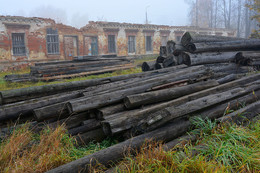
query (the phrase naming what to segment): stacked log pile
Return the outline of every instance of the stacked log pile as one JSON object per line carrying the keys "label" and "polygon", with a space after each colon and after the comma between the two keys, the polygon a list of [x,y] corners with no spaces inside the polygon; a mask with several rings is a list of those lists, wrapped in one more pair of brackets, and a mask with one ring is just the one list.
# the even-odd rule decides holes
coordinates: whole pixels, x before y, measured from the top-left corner
{"label": "stacked log pile", "polygon": [[227,37],[205,35],[201,35],[194,33],[186,32],[181,39],[181,43],[176,43],[172,41],[168,41],[167,46],[160,46],[160,55],[156,61],[150,62],[144,62],[142,66],[142,70],[146,71],[163,68],[176,65],[185,64],[189,66],[200,65],[206,65],[217,66],[226,63],[242,66],[250,66],[258,70],[260,69],[259,63],[260,61],[260,39],[243,39],[239,38]]}
{"label": "stacked log pile", "polygon": [[[88,172],[89,166],[94,166],[99,162],[107,167],[124,157],[124,153],[127,148],[137,149],[140,148],[146,139],[151,139],[165,142],[165,148],[169,149],[176,144],[176,138],[184,134],[192,128],[189,118],[198,115],[204,118],[217,119],[220,121],[233,121],[241,123],[256,116],[260,113],[260,105],[259,101],[260,95],[260,73],[244,75],[252,69],[242,66],[238,66],[234,63],[226,63],[222,62],[217,65],[210,64],[189,66],[182,64],[150,71],[134,74],[90,80],[40,86],[6,91],[0,91],[0,138],[3,138],[10,133],[10,129],[14,129],[13,122],[18,126],[29,120],[33,130],[39,131],[44,127],[43,124],[48,124],[51,128],[55,128],[61,124],[65,124],[69,134],[76,137],[79,145],[84,145],[91,141],[100,141],[107,137],[120,137],[123,141],[113,146],[69,163],[54,169],[48,172]],[[236,112],[243,112],[243,116],[238,117]],[[168,49],[161,49],[165,54],[165,50],[175,51],[170,48]],[[229,110],[238,111],[229,114]],[[250,54],[250,59],[255,56]],[[241,110],[241,105],[245,106]],[[169,47],[175,44],[171,43]]]}
{"label": "stacked log pile", "polygon": [[8,82],[16,82],[37,81],[56,80],[61,79],[83,76],[113,72],[113,71],[126,69],[134,67],[130,59],[126,57],[118,57],[114,56],[110,57],[82,56],[74,57],[74,59],[70,61],[61,61],[41,63],[37,63],[33,66],[30,67],[30,73],[22,75],[6,75],[4,79]]}

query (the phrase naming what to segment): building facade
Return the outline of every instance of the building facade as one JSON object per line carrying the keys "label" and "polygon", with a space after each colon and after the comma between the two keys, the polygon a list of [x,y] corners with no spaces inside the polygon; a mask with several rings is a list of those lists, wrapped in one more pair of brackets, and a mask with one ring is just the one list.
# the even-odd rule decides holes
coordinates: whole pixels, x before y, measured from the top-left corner
{"label": "building facade", "polygon": [[154,25],[121,23],[109,22],[90,22],[86,26],[79,29],[62,24],[56,24],[54,20],[42,18],[31,18],[16,16],[0,16],[0,71],[12,68],[18,68],[27,66],[39,62],[54,60],[71,60],[73,56],[86,55],[99,55],[116,54],[119,56],[128,56],[150,54],[159,54],[159,47],[166,44],[168,40],[172,40],[179,41],[182,35],[187,31],[193,31],[203,34],[227,36],[236,36],[236,31],[232,30],[203,28]]}

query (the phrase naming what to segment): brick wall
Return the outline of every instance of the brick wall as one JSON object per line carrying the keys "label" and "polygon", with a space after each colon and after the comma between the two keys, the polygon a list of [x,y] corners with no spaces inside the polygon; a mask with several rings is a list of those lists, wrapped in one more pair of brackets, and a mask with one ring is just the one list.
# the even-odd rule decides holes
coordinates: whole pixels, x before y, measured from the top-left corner
{"label": "brick wall", "polygon": [[[203,28],[183,27],[156,25],[128,24],[130,23],[100,22],[90,22],[86,26],[79,29],[69,26],[61,24],[56,24],[53,19],[37,18],[31,18],[12,16],[0,16],[0,71],[8,69],[14,69],[34,64],[35,62],[39,62],[55,60],[69,60],[73,58],[73,56],[84,55],[90,55],[93,53],[97,53],[100,55],[109,54],[108,35],[115,35],[115,53],[121,56],[133,55],[158,54],[160,45],[167,39],[172,40],[177,40],[187,31],[193,31],[204,34],[230,36],[235,36],[236,32],[232,30],[216,29]],[[51,28],[58,31],[59,51],[57,54],[50,54],[47,50],[47,28]],[[15,33],[20,33],[24,34],[24,40],[26,51],[24,55],[14,55],[12,35]],[[128,53],[128,40],[129,36],[135,36],[135,52]],[[148,35],[151,39],[152,50],[148,52],[146,48],[147,44],[146,40]]]}

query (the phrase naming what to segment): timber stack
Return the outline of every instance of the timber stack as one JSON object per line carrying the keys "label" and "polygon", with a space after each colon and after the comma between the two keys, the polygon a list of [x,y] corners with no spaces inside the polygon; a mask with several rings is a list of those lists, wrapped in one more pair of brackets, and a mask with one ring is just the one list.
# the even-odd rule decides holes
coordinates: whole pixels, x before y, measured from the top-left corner
{"label": "timber stack", "polygon": [[190,32],[186,32],[182,37],[180,43],[176,43],[173,41],[168,41],[166,46],[160,46],[160,55],[155,61],[147,62],[142,63],[142,71],[148,71],[173,66],[183,64],[190,66],[199,65],[204,65],[218,67],[229,65],[237,66],[235,65],[250,66],[259,70],[260,68],[260,39],[247,39],[228,37],[221,36],[201,35],[194,33]]}
{"label": "timber stack", "polygon": [[8,82],[25,82],[29,81],[33,82],[42,81],[49,81],[63,79],[78,77],[83,76],[93,75],[107,73],[112,72],[118,70],[122,70],[132,68],[134,67],[129,57],[118,57],[115,55],[104,55],[102,56],[78,56],[73,58],[73,60],[67,61],[58,61],[42,63],[37,63],[33,66],[30,67],[30,73],[22,75],[6,75],[4,79]]}
{"label": "timber stack", "polygon": [[[226,63],[217,66],[209,65],[193,65],[189,66],[182,64],[140,73],[88,80],[32,87],[13,90],[0,91],[0,138],[5,139],[13,129],[29,120],[32,130],[39,131],[47,124],[50,128],[55,128],[63,123],[67,129],[69,134],[77,139],[77,145],[84,145],[92,141],[98,142],[108,137],[117,137],[121,140],[118,144],[51,170],[48,172],[88,172],[90,167],[94,166],[98,163],[102,164],[107,167],[123,158],[127,149],[130,148],[134,150],[140,148],[146,140],[151,139],[158,141],[163,141],[165,150],[173,148],[178,142],[178,137],[182,136],[186,139],[193,140],[197,138],[193,136],[187,136],[186,133],[193,127],[189,117],[200,116],[203,118],[216,119],[220,122],[231,121],[238,123],[242,123],[256,117],[260,112],[260,73],[250,73],[250,75],[245,75],[254,70],[252,66],[244,66],[231,63],[225,64]],[[232,114],[227,110],[233,110]],[[244,116],[238,116],[242,112]],[[256,57],[251,54],[250,57]]]}

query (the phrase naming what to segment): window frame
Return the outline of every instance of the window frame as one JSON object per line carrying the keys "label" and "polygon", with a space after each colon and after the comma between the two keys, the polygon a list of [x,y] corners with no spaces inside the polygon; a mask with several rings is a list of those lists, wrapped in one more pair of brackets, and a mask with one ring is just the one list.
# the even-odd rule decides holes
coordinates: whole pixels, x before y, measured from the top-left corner
{"label": "window frame", "polygon": [[[12,35],[12,46],[13,56],[26,56],[26,52],[25,37],[25,33],[14,33],[10,34]],[[16,37],[18,38],[18,36],[21,36],[22,40],[20,41],[17,41],[18,39],[13,38]],[[22,53],[21,52],[20,54],[21,50],[23,50]],[[18,43],[20,42],[20,44]]]}
{"label": "window frame", "polygon": [[[128,53],[132,54],[130,53],[136,53],[136,36],[132,35],[129,35],[128,38]],[[130,39],[133,38],[132,40]]]}
{"label": "window frame", "polygon": [[[145,36],[145,45],[146,45],[146,48],[145,48],[146,52],[152,52],[153,51],[153,46],[152,46],[153,41],[152,41],[152,36],[150,36],[148,35],[148,36]],[[148,37],[150,37],[150,43],[148,44]],[[149,47],[148,47],[149,44]],[[149,48],[149,49],[148,49]]]}
{"label": "window frame", "polygon": [[58,29],[47,28],[46,31],[46,44],[47,54],[50,55],[59,55],[60,53],[60,45],[59,40]]}
{"label": "window frame", "polygon": [[[108,36],[108,53],[116,53],[116,35],[111,35],[113,34],[109,35]],[[110,39],[113,38],[113,40]]]}

